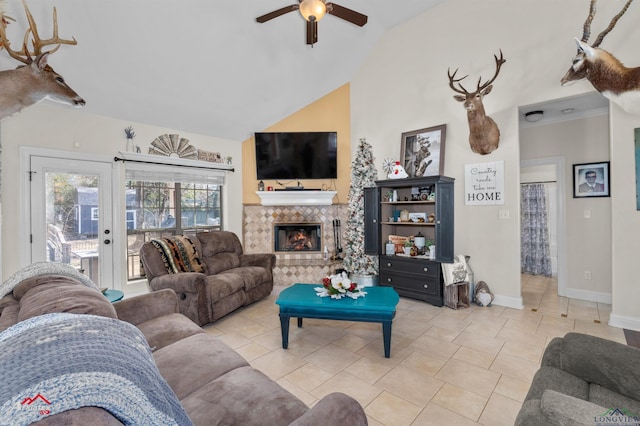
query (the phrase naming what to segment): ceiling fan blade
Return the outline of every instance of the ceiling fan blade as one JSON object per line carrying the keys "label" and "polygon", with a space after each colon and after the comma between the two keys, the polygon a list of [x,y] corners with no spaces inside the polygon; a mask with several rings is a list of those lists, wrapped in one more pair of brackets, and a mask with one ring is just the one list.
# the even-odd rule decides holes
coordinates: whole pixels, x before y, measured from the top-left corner
{"label": "ceiling fan blade", "polygon": [[294,5],[287,6],[282,8],[266,14],[256,18],[257,23],[263,23],[270,20],[278,17],[285,14],[299,9],[299,4],[292,4]]}
{"label": "ceiling fan blade", "polygon": [[312,45],[313,46],[317,41],[318,32],[318,28],[317,21],[307,21],[306,28],[306,35],[307,39],[306,44]]}
{"label": "ceiling fan blade", "polygon": [[326,3],[327,13],[362,27],[367,23],[368,17],[360,13],[334,3]]}

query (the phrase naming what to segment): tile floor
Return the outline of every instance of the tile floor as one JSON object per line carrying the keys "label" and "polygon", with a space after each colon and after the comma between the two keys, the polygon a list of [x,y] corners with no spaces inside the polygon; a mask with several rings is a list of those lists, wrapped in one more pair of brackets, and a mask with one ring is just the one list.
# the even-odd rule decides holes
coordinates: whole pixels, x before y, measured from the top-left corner
{"label": "tile floor", "polygon": [[370,425],[512,425],[538,366],[544,349],[551,338],[573,331],[595,335],[625,343],[624,330],[607,326],[611,305],[580,301],[557,296],[557,285],[555,279],[523,275],[522,284],[525,309],[519,310],[497,306],[460,309],[438,308],[416,300],[401,298],[393,324],[391,358],[384,359],[381,324],[304,319],[304,328],[298,329],[293,319],[290,330],[289,349],[282,350],[278,308],[274,303],[281,288],[276,288],[271,296],[236,312],[206,328],[240,353],[256,368],[262,371],[307,404],[312,405],[328,393],[339,391],[352,395],[364,407]]}

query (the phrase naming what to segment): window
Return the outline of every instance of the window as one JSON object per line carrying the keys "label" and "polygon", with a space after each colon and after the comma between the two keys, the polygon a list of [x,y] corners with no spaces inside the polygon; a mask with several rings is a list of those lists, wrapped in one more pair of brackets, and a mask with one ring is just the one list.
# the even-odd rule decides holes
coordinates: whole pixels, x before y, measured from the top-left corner
{"label": "window", "polygon": [[205,232],[222,229],[223,222],[222,213],[222,190],[224,182],[224,172],[216,170],[203,170],[177,166],[131,162],[126,161],[126,216],[125,216],[128,242],[127,263],[127,271],[128,281],[142,278],[139,255],[140,247],[149,240],[172,235],[194,235],[198,232]]}
{"label": "window", "polygon": [[139,263],[139,250],[143,243],[152,239],[170,235],[190,234],[194,235],[198,232],[217,230],[221,229],[222,218],[221,193],[222,187],[218,185],[191,183],[178,183],[135,181],[127,181],[126,194],[127,203],[128,267],[128,280],[141,278]]}

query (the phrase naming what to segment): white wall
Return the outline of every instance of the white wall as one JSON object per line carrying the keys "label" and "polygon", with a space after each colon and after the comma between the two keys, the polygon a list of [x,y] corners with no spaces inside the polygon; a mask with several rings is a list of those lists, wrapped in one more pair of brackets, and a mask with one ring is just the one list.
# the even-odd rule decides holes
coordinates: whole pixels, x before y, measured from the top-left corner
{"label": "white wall", "polygon": [[[385,35],[352,82],[352,140],[364,137],[372,144],[379,169],[384,157],[398,158],[400,153],[400,136],[402,132],[446,123],[445,174],[456,178],[455,251],[470,255],[477,279],[486,281],[496,295],[495,303],[521,308],[519,261],[519,147],[518,107],[593,91],[588,81],[561,88],[559,81],[566,71],[576,50],[573,38],[580,35],[589,2],[578,0],[493,0],[480,2],[472,0],[449,0],[439,6],[394,29]],[[616,229],[631,221],[636,231],[640,225],[633,192],[634,169],[631,164],[619,164],[617,158],[624,157],[625,162],[632,162],[633,127],[640,127],[640,117],[625,118],[621,125],[614,116],[611,127],[612,199],[613,233],[612,237],[613,313],[640,319],[640,306],[624,299],[627,289],[638,287],[629,280],[615,279],[619,266],[633,272],[639,243],[617,243],[616,238],[624,238],[624,232]],[[499,149],[486,156],[475,155],[469,148],[466,116],[461,105],[452,99],[453,93],[448,85],[447,68],[460,68],[459,75],[470,74],[467,85],[472,89],[480,75],[486,79],[494,74],[493,56],[500,48],[507,59],[491,93],[484,100],[485,109],[498,123],[502,135]],[[465,206],[463,198],[464,163],[505,160],[505,206]],[[637,60],[637,44],[640,40],[640,27],[633,23],[640,21],[640,8],[632,7],[605,40],[603,48],[611,47],[623,62]],[[621,0],[598,3],[598,14],[593,23],[594,34],[604,27],[623,4]],[[509,220],[497,219],[500,209],[509,210]],[[616,182],[630,182],[627,193],[620,191]],[[621,148],[626,150],[622,155],[617,152]]]}
{"label": "white wall", "polygon": [[611,142],[612,224],[612,295],[613,293],[611,324],[617,326],[636,330],[640,330],[640,288],[634,274],[638,269],[638,261],[640,249],[640,212],[636,210],[635,178],[634,129],[640,127],[640,117],[625,114],[618,106],[613,105],[611,111]]}
{"label": "white wall", "polygon": [[[223,201],[224,205],[225,229],[242,235],[242,199],[236,195],[242,193],[241,144],[236,141],[231,141],[154,126],[119,120],[88,114],[83,111],[45,101],[0,122],[0,140],[2,144],[2,242],[1,247],[3,280],[20,268],[24,260],[20,258],[19,244],[28,244],[28,241],[21,241],[19,231],[27,218],[19,215],[23,197],[27,195],[19,192],[19,181],[28,177],[19,175],[19,146],[28,146],[103,155],[106,161],[112,161],[115,154],[119,151],[124,151],[126,146],[124,128],[132,124],[136,133],[135,142],[141,146],[142,152],[146,153],[151,142],[158,136],[168,133],[176,133],[189,140],[194,147],[210,151],[220,152],[224,156],[230,155],[234,158],[236,171],[227,175]],[[124,211],[119,217],[124,218]]]}

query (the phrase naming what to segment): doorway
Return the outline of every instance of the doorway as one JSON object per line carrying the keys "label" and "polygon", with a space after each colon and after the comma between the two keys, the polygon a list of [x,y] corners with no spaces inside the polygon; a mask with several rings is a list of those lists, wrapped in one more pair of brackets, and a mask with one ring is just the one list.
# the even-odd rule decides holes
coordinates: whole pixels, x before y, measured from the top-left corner
{"label": "doorway", "polygon": [[49,261],[69,264],[89,277],[100,287],[112,287],[113,279],[113,245],[112,164],[108,162],[63,158],[34,154],[29,156],[30,188],[29,192],[30,208],[30,262]]}
{"label": "doorway", "polygon": [[558,286],[558,295],[564,296],[566,292],[566,257],[565,252],[566,242],[564,216],[564,200],[565,194],[564,187],[564,157],[552,157],[532,160],[522,160],[520,164],[520,183],[543,183],[546,189],[549,227],[549,247],[553,274],[557,276]]}
{"label": "doorway", "polygon": [[[580,213],[585,208],[584,204],[576,203],[572,197],[571,168],[573,164],[582,163],[592,159],[608,158],[608,144],[602,141],[608,140],[607,121],[609,101],[596,92],[519,107],[520,175],[521,183],[528,167],[554,167],[556,176],[557,224],[557,263],[558,295],[588,300],[602,299],[607,293],[593,290],[596,286],[582,280],[582,269],[592,269],[592,263],[585,245],[580,243],[582,237],[586,234]],[[606,277],[606,264],[597,271]],[[568,241],[577,242],[568,253]],[[535,113],[533,118],[526,115],[531,112]],[[604,212],[598,219],[605,220]],[[572,218],[568,223],[566,218]]]}

